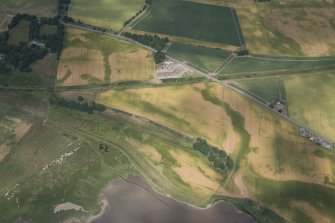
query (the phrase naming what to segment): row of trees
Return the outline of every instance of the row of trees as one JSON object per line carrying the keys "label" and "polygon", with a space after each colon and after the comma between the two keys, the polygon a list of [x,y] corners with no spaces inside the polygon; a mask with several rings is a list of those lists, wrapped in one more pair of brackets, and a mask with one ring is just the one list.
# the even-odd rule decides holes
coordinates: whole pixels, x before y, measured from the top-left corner
{"label": "row of trees", "polygon": [[226,152],[215,147],[208,145],[207,141],[203,139],[199,138],[197,138],[193,145],[193,149],[197,150],[208,158],[208,160],[212,162],[215,168],[219,169],[224,171],[228,169],[230,171],[232,170],[234,166],[234,162],[232,158],[226,154]]}
{"label": "row of trees", "polygon": [[76,110],[88,113],[88,114],[92,114],[95,112],[93,111],[101,112],[105,111],[107,109],[104,105],[96,103],[93,101],[89,102],[85,101],[83,97],[79,96],[77,100],[70,100],[53,95],[49,99],[49,103],[52,105],[57,105],[63,107],[73,109],[71,110]]}
{"label": "row of trees", "polygon": [[162,51],[166,45],[169,41],[170,40],[166,37],[167,38],[160,38],[159,36],[155,35],[149,35],[147,34],[143,35],[126,32],[124,35],[126,37],[134,40],[145,45],[150,46],[150,47],[155,49],[158,51]]}
{"label": "row of trees", "polygon": [[161,38],[157,35],[149,35],[147,34],[143,35],[126,32],[124,35],[126,37],[134,40],[145,45],[149,46],[154,49],[158,51],[156,53],[155,51],[154,57],[156,64],[161,63],[166,57],[165,53],[161,51],[165,48],[165,47],[168,42],[169,44],[169,40],[167,37],[163,38]]}
{"label": "row of trees", "polygon": [[124,22],[124,26],[126,26],[128,24],[143,12],[145,11],[147,7],[149,7],[152,2],[150,1],[152,0],[146,0],[145,4],[146,3],[142,8],[142,9],[137,12],[136,15],[132,16],[133,17]]}

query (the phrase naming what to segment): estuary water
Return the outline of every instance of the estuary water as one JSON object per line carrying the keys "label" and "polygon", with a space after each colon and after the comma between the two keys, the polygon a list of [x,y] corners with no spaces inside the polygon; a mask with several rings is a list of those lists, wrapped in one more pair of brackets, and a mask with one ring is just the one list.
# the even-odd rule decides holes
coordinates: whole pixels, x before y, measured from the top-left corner
{"label": "estuary water", "polygon": [[130,176],[125,180],[118,180],[109,185],[101,197],[101,202],[104,203],[104,207],[100,214],[92,217],[87,221],[90,223],[253,223],[255,222],[251,217],[244,213],[237,210],[234,206],[227,202],[220,202],[206,209],[197,208],[177,201],[172,198],[164,196],[155,192],[141,177],[135,176]]}

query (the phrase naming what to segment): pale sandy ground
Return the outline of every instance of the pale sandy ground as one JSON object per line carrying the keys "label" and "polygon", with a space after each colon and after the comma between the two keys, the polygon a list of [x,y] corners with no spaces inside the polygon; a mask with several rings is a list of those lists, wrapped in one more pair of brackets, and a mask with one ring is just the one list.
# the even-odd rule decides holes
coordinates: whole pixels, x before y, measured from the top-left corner
{"label": "pale sandy ground", "polygon": [[219,187],[219,183],[220,176],[211,168],[201,160],[191,157],[187,153],[177,150],[173,150],[169,152],[177,162],[179,166],[172,167],[173,170],[180,176],[182,180],[190,185],[194,191],[200,191],[205,194],[209,194],[214,192]]}
{"label": "pale sandy ground", "polygon": [[84,211],[83,207],[80,206],[70,202],[65,202],[67,203],[58,204],[54,209],[54,213],[61,212],[59,211],[73,210],[80,211]]}

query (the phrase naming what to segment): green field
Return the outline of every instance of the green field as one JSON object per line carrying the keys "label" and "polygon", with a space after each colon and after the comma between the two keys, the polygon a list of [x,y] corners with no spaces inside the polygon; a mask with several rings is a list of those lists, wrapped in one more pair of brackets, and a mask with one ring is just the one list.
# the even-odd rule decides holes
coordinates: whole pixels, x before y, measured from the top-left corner
{"label": "green field", "polygon": [[8,44],[18,45],[21,42],[28,42],[29,40],[29,36],[28,36],[30,28],[30,22],[25,20],[21,20],[17,26],[10,30],[9,35]]}
{"label": "green field", "polygon": [[335,92],[334,86],[335,82],[335,76],[331,71],[327,72],[314,73],[307,75],[299,75],[287,77],[284,81],[289,109],[289,115],[294,119],[312,129],[318,132],[322,135],[334,141],[335,141],[334,131],[335,133],[335,115],[334,111],[335,107],[335,103],[333,99]]}
{"label": "green field", "polygon": [[55,34],[57,31],[57,27],[52,25],[49,25],[45,24],[47,25],[42,25],[40,28],[39,33],[40,31],[40,35],[48,35]]}
{"label": "green field", "polygon": [[274,101],[279,99],[282,100],[286,100],[286,96],[285,91],[283,80],[280,79],[276,77],[266,77],[264,78],[260,78],[248,79],[238,80],[237,82],[239,87],[240,87],[270,103]]}
{"label": "green field", "polygon": [[181,37],[205,41],[230,45],[239,46],[244,45],[244,41],[237,16],[236,16],[235,11],[227,7],[221,7],[178,0],[154,0],[152,6],[152,11],[139,22],[133,29],[137,30],[154,33],[164,34],[172,36]]}
{"label": "green field", "polygon": [[284,71],[291,70],[311,69],[326,66],[330,66],[335,64],[335,58],[327,58],[329,57],[321,58],[288,58],[264,57],[253,56],[249,57],[237,57],[224,68],[221,72],[223,74],[244,74],[263,73],[267,73]]}
{"label": "green field", "polygon": [[122,28],[125,21],[126,21],[136,14],[145,4],[145,0],[99,0],[95,1],[77,0],[73,0],[70,6],[69,15],[75,19],[94,26],[102,27],[115,30],[118,30]]}
{"label": "green field", "polygon": [[57,0],[32,0],[28,1],[24,0],[19,0],[15,1],[11,0],[0,0],[0,10],[11,10],[20,13],[26,13],[38,16],[52,17],[56,15],[57,13]]}
{"label": "green field", "polygon": [[204,47],[185,44],[177,43],[173,43],[168,50],[168,53],[180,59],[188,62],[191,66],[195,66],[210,72],[216,71],[224,62],[231,53],[230,52],[219,49],[208,48]]}

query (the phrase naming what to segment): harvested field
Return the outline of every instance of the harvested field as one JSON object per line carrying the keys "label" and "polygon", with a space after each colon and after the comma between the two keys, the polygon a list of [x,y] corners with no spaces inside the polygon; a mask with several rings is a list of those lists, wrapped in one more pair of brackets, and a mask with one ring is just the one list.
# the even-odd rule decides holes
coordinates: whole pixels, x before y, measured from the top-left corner
{"label": "harvested field", "polygon": [[183,181],[191,185],[192,189],[196,192],[209,195],[209,196],[213,194],[219,186],[220,178],[219,174],[216,172],[204,162],[200,159],[195,159],[188,154],[180,151],[175,151],[173,150],[169,152],[177,162],[177,166],[171,167],[180,177]]}
{"label": "harvested field", "polygon": [[307,75],[299,75],[287,77],[284,82],[287,95],[287,99],[289,107],[289,115],[294,119],[333,141],[335,141],[335,113],[334,115],[335,103],[332,96],[335,94],[334,86],[335,82],[335,75],[331,72],[324,72],[320,73],[314,73]]}
{"label": "harvested field", "polygon": [[[230,151],[234,150],[237,139],[235,131],[229,131],[232,127],[229,118],[224,109],[211,104],[202,99],[201,91],[206,89],[205,84],[197,84],[193,85],[180,87],[176,86],[156,88],[137,89],[133,89],[121,91],[110,91],[97,95],[97,100],[101,103],[132,113],[152,119],[172,128],[179,129],[189,133],[195,136],[199,135],[218,146]],[[206,120],[207,114],[211,114],[210,118]]]}
{"label": "harvested field", "polygon": [[13,17],[13,15],[7,14],[1,14],[0,12],[0,32],[3,32],[8,30],[8,25],[10,24]]}
{"label": "harvested field", "polygon": [[69,15],[75,19],[94,26],[102,27],[115,30],[120,30],[123,26],[125,21],[133,17],[136,13],[142,9],[145,4],[145,0],[99,0],[95,1],[77,0],[73,0],[70,6]]}
{"label": "harvested field", "polygon": [[77,85],[107,83],[111,83],[132,80],[148,80],[153,78],[154,69],[154,65],[152,53],[137,46],[136,45],[99,34],[91,33],[75,29],[67,29],[64,47],[58,67],[57,80],[58,85],[70,86]]}
{"label": "harvested field", "polygon": [[316,0],[306,1],[302,0],[294,1],[287,0],[283,1],[279,0],[274,0],[268,3],[256,3],[250,0],[242,0],[238,1],[232,0],[190,0],[193,2],[197,2],[215,5],[234,7],[237,12],[247,47],[253,53],[272,55],[311,56],[325,56],[334,54],[334,22],[333,1]]}
{"label": "harvested field", "polygon": [[12,11],[16,13],[26,13],[38,16],[47,17],[51,17],[56,16],[57,12],[57,0],[28,0],[30,1],[22,0],[15,0],[17,1],[9,0],[0,0],[0,10],[4,10],[5,11],[7,10]]}
{"label": "harvested field", "polygon": [[290,39],[292,43],[287,42],[288,46],[297,45],[295,48],[300,48],[302,54],[310,56],[333,55],[335,51],[334,44],[335,46],[335,39],[332,37],[335,35],[334,22],[334,12],[333,8],[334,6],[332,1],[322,1],[316,0],[308,2],[301,0],[292,2],[288,0],[284,1],[275,0],[268,4],[260,4],[259,7],[260,15],[266,28],[274,33],[275,37],[271,45],[275,47],[285,38]]}
{"label": "harvested field", "polygon": [[[154,33],[162,34],[193,39],[217,43],[221,43],[229,45],[239,46],[244,45],[244,41],[237,16],[233,9],[226,7],[221,7],[178,0],[157,0],[153,2],[151,12],[135,25],[134,29]],[[197,18],[193,15],[202,15]]]}

